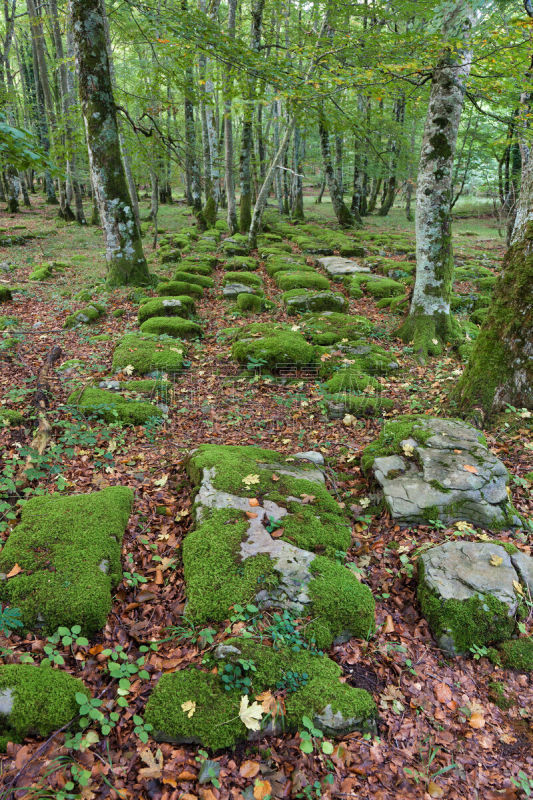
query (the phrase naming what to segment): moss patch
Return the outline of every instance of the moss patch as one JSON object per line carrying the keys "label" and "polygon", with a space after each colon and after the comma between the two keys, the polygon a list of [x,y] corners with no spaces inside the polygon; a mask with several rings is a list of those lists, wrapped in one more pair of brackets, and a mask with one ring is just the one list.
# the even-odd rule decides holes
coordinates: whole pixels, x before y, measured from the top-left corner
{"label": "moss patch", "polygon": [[289,314],[295,314],[313,311],[317,312],[326,311],[330,311],[345,312],[349,304],[343,294],[329,291],[314,292],[314,291],[302,289],[293,289],[282,294],[282,299],[286,307]]}
{"label": "moss patch", "polygon": [[253,361],[264,366],[272,371],[288,365],[305,366],[315,363],[316,358],[313,346],[308,343],[301,334],[289,330],[273,331],[271,326],[271,334],[256,338],[248,338],[245,331],[242,337],[235,341],[232,347],[232,357],[237,361],[244,364]]}
{"label": "moss patch", "polygon": [[513,639],[500,643],[497,651],[492,650],[490,654],[493,661],[505,667],[524,672],[528,672],[533,671],[533,637],[526,637],[518,639]]}
{"label": "moss patch", "polygon": [[293,272],[291,271],[282,271],[275,274],[275,281],[278,287],[283,291],[288,291],[294,289],[301,288],[322,290],[328,290],[330,286],[329,280],[322,275],[308,271]]}
{"label": "moss patch", "polygon": [[159,342],[156,338],[148,335],[134,334],[126,334],[120,341],[114,352],[112,368],[117,371],[127,366],[132,366],[135,373],[143,375],[155,370],[171,372],[176,372],[183,368],[183,348]]}
{"label": "moss patch", "polygon": [[260,287],[262,283],[260,276],[254,273],[245,271],[238,272],[228,272],[224,275],[223,284],[224,286],[235,283],[253,287]]}
{"label": "moss patch", "polygon": [[194,322],[178,317],[152,317],[143,322],[139,329],[144,333],[170,336],[179,339],[188,339],[201,337],[203,332],[201,326]]}
{"label": "moss patch", "polygon": [[164,283],[158,284],[156,288],[156,293],[160,296],[180,296],[185,295],[191,297],[203,297],[203,288],[197,284],[189,282],[179,281],[170,281]]}
{"label": "moss patch", "polygon": [[180,317],[187,318],[194,314],[195,310],[194,302],[192,298],[186,295],[164,298],[153,298],[145,302],[139,307],[138,318],[140,324],[152,317],[176,316]]}
{"label": "moss patch", "polygon": [[81,411],[101,418],[108,422],[120,421],[128,424],[137,425],[144,424],[149,418],[162,416],[162,411],[156,406],[147,402],[136,402],[123,397],[117,393],[94,387],[88,387],[82,390],[77,390],[69,396],[67,403],[74,405]]}
{"label": "moss patch", "polygon": [[356,340],[371,333],[374,329],[374,324],[363,316],[344,314],[330,311],[319,314],[307,314],[302,316],[298,324],[303,335],[314,344],[325,346],[335,344],[345,339],[349,341]]}
{"label": "moss patch", "polygon": [[23,423],[24,419],[24,415],[20,411],[12,409],[5,408],[0,405],[0,426],[19,425]]}
{"label": "moss patch", "polygon": [[214,280],[209,277],[179,270],[173,274],[173,281],[182,282],[189,284],[194,284],[206,288],[214,288]]}
{"label": "moss patch", "polygon": [[127,487],[112,487],[91,494],[67,496],[50,495],[30,499],[23,508],[20,525],[13,530],[0,554],[0,572],[8,574],[17,563],[23,571],[0,583],[0,597],[12,606],[20,608],[24,625],[31,629],[43,628],[53,632],[60,626],[81,625],[84,635],[92,635],[104,626],[111,607],[111,589],[119,582],[122,574],[120,560],[122,538],[133,503],[133,492]]}
{"label": "moss patch", "polygon": [[68,316],[65,321],[64,327],[68,329],[80,324],[90,324],[96,322],[105,312],[105,306],[101,303],[91,303],[80,310]]}

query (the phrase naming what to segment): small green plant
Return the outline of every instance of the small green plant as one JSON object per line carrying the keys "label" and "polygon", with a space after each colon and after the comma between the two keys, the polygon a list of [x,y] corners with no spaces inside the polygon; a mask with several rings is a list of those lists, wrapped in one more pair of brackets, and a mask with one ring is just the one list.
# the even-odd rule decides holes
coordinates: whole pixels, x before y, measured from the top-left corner
{"label": "small green plant", "polygon": [[533,796],[533,778],[528,777],[523,771],[519,771],[517,778],[512,777],[511,780],[514,786],[515,786],[523,792],[525,796],[529,798],[529,797]]}
{"label": "small green plant", "polygon": [[80,647],[87,646],[90,644],[86,637],[80,636],[81,630],[81,625],[74,625],[69,629],[65,627],[59,627],[53,635],[46,640],[52,644],[58,644],[61,640],[62,647],[69,647],[74,644]]}
{"label": "small green plant", "polygon": [[483,646],[479,646],[474,644],[469,648],[474,660],[479,660],[483,657],[488,656],[489,651],[487,647]]}
{"label": "small green plant", "polygon": [[281,528],[282,526],[282,522],[273,518],[272,516],[269,516],[268,520],[269,520],[267,525],[266,526],[266,530],[270,533]]}
{"label": "small green plant", "polygon": [[200,784],[211,783],[215,788],[219,789],[221,785],[219,778],[220,770],[220,765],[219,763],[208,758],[208,754],[205,750],[200,749],[195,759],[200,764],[200,772],[198,777],[198,781]]}
{"label": "small green plant", "polygon": [[281,680],[276,683],[276,689],[285,690],[289,693],[293,693],[307,684],[309,679],[308,673],[300,673],[297,671],[287,670],[283,675]]}
{"label": "small green plant", "polygon": [[21,611],[17,608],[13,608],[6,606],[3,609],[0,605],[0,634],[4,634],[8,638],[10,633],[15,630],[23,627],[23,623],[21,617]]}
{"label": "small green plant", "polygon": [[309,754],[313,752],[316,743],[320,742],[320,750],[327,755],[331,755],[334,750],[333,744],[329,741],[324,739],[324,735],[322,731],[314,726],[313,722],[306,715],[302,719],[303,729],[299,731],[300,740],[300,748],[302,752]]}
{"label": "small green plant", "polygon": [[133,715],[134,728],[134,732],[143,743],[147,743],[148,741],[150,732],[153,730],[153,726],[149,723],[145,723],[142,717],[138,715]]}
{"label": "small green plant", "polygon": [[221,680],[226,691],[230,691],[234,689],[238,690],[243,694],[249,695],[252,687],[253,674],[256,670],[255,663],[251,660],[243,659],[239,659],[234,663],[226,663],[221,674]]}
{"label": "small green plant", "polygon": [[127,586],[133,587],[134,588],[138,586],[139,584],[146,583],[148,579],[146,577],[139,574],[135,572],[131,573],[132,572],[125,571],[123,574],[123,578]]}
{"label": "small green plant", "polygon": [[216,630],[210,627],[203,628],[199,630],[193,622],[184,617],[182,625],[170,626],[167,629],[170,635],[161,641],[165,642],[175,638],[182,640],[189,640],[193,644],[197,644],[202,648],[209,644],[213,644],[216,634]]}

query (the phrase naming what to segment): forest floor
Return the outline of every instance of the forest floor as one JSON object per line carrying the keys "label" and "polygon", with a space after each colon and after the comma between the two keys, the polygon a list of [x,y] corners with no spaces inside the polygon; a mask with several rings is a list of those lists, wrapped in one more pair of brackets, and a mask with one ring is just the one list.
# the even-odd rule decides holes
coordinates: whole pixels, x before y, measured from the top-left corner
{"label": "forest floor", "polygon": [[[123,568],[148,580],[140,585],[119,584],[107,626],[88,648],[60,648],[67,670],[84,680],[95,696],[105,696],[109,680],[100,651],[120,645],[136,659],[141,645],[160,642],[146,661],[151,680],[134,682],[132,700],[109,735],[84,753],[65,750],[62,732],[49,740],[10,744],[1,759],[0,798],[14,797],[151,798],[155,800],[221,800],[244,797],[367,798],[374,799],[445,797],[451,800],[510,800],[524,796],[511,780],[520,770],[533,777],[533,677],[493,666],[486,657],[448,659],[438,650],[416,601],[416,558],[422,547],[461,537],[476,540],[483,532],[426,525],[400,529],[387,515],[364,517],[369,484],[359,470],[361,450],[378,436],[384,418],[412,412],[446,416],[446,396],[463,367],[451,351],[421,367],[391,333],[400,318],[378,309],[372,298],[350,299],[350,311],[372,319],[381,333],[379,344],[393,353],[401,368],[385,382],[396,407],[378,419],[328,420],[315,381],[286,385],[264,375],[243,375],[218,333],[236,320],[221,292],[223,270],[215,270],[216,287],[196,303],[205,338],[187,346],[190,366],[174,383],[168,420],[161,426],[129,427],[79,419],[63,406],[72,389],[100,375],[109,375],[114,344],[126,328],[135,327],[138,301],[130,289],[119,289],[106,296],[107,314],[93,325],[64,330],[65,317],[84,303],[73,303],[73,294],[105,278],[104,250],[100,230],[57,221],[56,211],[33,198],[33,209],[0,218],[3,235],[30,232],[40,236],[19,246],[0,247],[0,259],[18,266],[0,279],[22,289],[2,312],[18,318],[17,350],[0,354],[0,399],[10,408],[24,408],[31,401],[40,369],[53,346],[61,346],[62,358],[52,380],[50,415],[54,431],[42,461],[24,490],[26,496],[58,490],[80,493],[120,484],[135,488],[136,500],[124,540]],[[179,636],[185,597],[179,546],[191,527],[191,486],[182,464],[187,453],[202,442],[257,445],[289,455],[297,451],[318,450],[325,456],[332,491],[353,513],[353,545],[346,558],[362,567],[376,600],[377,632],[367,641],[354,640],[334,648],[330,655],[342,666],[347,682],[370,690],[379,708],[379,736],[348,735],[331,755],[301,753],[298,735],[267,739],[214,755],[218,780],[198,784],[202,755],[196,747],[141,742],[133,732],[133,714],[140,714],[160,674],[201,662],[201,651],[193,639]],[[533,468],[530,418],[519,410],[508,410],[485,432],[490,446],[514,476],[510,486],[514,504],[522,513],[532,515],[526,476]],[[505,247],[490,217],[459,219],[454,228],[455,253],[498,265]],[[17,468],[34,434],[30,426],[1,429],[0,481]],[[2,663],[18,663],[24,653],[39,662],[47,640],[33,633],[21,636],[15,632],[0,639]],[[414,231],[398,208],[389,217],[365,219],[367,232]],[[36,264],[54,259],[67,262],[71,267],[42,283],[27,280]],[[158,224],[168,232],[178,232],[187,217],[183,206],[162,206]],[[91,773],[87,788],[68,794],[72,759]],[[501,681],[513,703],[506,711],[495,704],[488,684]],[[330,205],[305,207],[309,221],[332,224]],[[288,321],[281,306],[253,317],[253,321]],[[279,291],[260,265],[266,295],[274,299]],[[4,520],[2,537],[6,540],[11,523]],[[97,334],[109,334],[109,340],[93,341]],[[153,259],[153,270],[169,274]],[[148,749],[156,756],[151,771]]]}

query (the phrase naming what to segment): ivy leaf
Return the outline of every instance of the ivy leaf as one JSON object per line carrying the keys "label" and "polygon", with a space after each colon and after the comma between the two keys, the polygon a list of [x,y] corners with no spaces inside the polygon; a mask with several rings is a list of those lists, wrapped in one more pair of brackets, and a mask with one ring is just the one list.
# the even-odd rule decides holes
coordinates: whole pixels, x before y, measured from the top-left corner
{"label": "ivy leaf", "polygon": [[250,706],[248,695],[243,695],[241,699],[239,711],[239,717],[247,729],[254,731],[259,731],[261,726],[261,720],[264,712],[262,706],[258,703],[254,701]]}

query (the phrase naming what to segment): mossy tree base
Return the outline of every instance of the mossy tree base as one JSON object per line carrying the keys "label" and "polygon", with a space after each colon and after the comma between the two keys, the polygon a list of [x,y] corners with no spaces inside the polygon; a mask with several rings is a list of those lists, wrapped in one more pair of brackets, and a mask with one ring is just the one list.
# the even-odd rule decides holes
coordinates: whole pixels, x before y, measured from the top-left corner
{"label": "mossy tree base", "polygon": [[440,355],[446,345],[458,345],[462,339],[461,328],[451,314],[440,313],[432,315],[421,313],[415,313],[409,315],[395,333],[404,343],[413,345],[414,354],[421,363],[425,363],[428,357]]}

